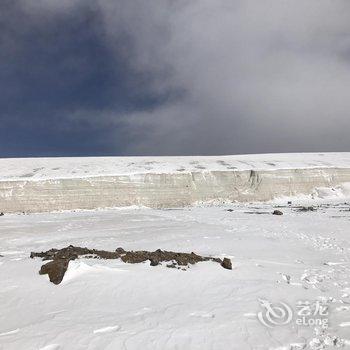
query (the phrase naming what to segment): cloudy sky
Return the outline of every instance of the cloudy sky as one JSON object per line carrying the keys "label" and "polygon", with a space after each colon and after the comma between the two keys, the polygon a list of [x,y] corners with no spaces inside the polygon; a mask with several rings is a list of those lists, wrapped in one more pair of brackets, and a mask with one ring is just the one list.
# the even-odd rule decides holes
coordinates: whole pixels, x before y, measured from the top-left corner
{"label": "cloudy sky", "polygon": [[103,155],[174,155],[259,153],[274,152],[350,151],[350,0],[60,0],[0,0],[0,157]]}

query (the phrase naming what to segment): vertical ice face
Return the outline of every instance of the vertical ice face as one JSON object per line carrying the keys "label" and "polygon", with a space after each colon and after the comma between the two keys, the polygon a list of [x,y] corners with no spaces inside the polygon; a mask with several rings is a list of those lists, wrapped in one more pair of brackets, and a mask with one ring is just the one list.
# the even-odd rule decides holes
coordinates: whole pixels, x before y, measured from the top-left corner
{"label": "vertical ice face", "polygon": [[350,154],[316,155],[297,155],[261,155],[214,157],[132,158],[88,158],[64,159],[37,159],[35,166],[30,167],[19,159],[0,160],[4,168],[0,182],[0,212],[41,212],[48,211],[133,206],[145,206],[155,208],[188,206],[204,202],[217,203],[228,202],[267,201],[281,196],[310,195],[314,193],[319,196],[340,193],[347,188],[335,188],[350,182]]}

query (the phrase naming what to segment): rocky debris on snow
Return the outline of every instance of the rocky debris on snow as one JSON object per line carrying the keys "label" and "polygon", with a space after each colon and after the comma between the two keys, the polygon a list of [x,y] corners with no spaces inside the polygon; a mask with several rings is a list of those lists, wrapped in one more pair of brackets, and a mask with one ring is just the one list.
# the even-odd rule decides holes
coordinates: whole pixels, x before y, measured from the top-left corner
{"label": "rocky debris on snow", "polygon": [[298,206],[297,211],[301,212],[316,211],[316,210],[317,209],[312,206],[301,206],[303,207],[299,207]]}
{"label": "rocky debris on snow", "polygon": [[4,216],[4,213],[2,212],[0,212],[0,216]]}
{"label": "rocky debris on snow", "polygon": [[274,210],[272,214],[275,215],[283,215],[283,212],[279,210]]}
{"label": "rocky debris on snow", "polygon": [[246,211],[245,214],[255,214],[259,215],[270,214],[270,212],[264,211]]}
{"label": "rocky debris on snow", "polygon": [[40,275],[48,274],[49,276],[50,281],[55,284],[59,284],[61,282],[68,267],[69,261],[68,259],[56,259],[54,260],[49,262],[42,266],[39,272]]}
{"label": "rocky debris on snow", "polygon": [[38,274],[48,274],[51,282],[55,284],[60,284],[68,267],[68,265],[70,260],[74,260],[80,257],[102,259],[120,259],[126,263],[141,263],[149,260],[151,266],[156,266],[163,262],[170,262],[166,267],[186,267],[190,264],[194,264],[205,261],[213,261],[219,263],[224,269],[232,269],[232,264],[230,259],[226,258],[222,260],[218,258],[201,256],[194,253],[183,253],[168,251],[164,251],[160,249],[153,252],[147,251],[126,251],[122,248],[118,248],[114,251],[108,251],[76,247],[71,245],[61,249],[51,249],[45,252],[32,252],[30,255],[31,258],[39,257],[44,261],[51,260],[51,261],[42,266]]}
{"label": "rocky debris on snow", "polygon": [[231,212],[235,211],[232,209],[227,209],[226,211]]}
{"label": "rocky debris on snow", "polygon": [[232,263],[230,259],[228,258],[224,258],[221,264],[221,265],[223,268],[232,270]]}
{"label": "rocky debris on snow", "polygon": [[283,273],[281,275],[284,281],[288,284],[290,284],[291,278],[291,276]]}

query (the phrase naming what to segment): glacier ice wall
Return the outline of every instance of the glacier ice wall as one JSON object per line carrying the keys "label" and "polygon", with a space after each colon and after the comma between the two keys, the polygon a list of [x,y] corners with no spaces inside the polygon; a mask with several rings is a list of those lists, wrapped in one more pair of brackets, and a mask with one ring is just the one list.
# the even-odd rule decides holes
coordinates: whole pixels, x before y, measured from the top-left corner
{"label": "glacier ice wall", "polygon": [[132,206],[133,205],[157,208],[190,206],[200,202],[220,201],[227,202],[267,201],[282,196],[309,195],[317,187],[333,187],[350,181],[350,168],[332,168],[281,169],[271,170],[241,170],[219,171],[206,171],[179,173],[153,173],[77,178],[28,180],[0,180],[0,212],[41,212],[62,210],[85,209]]}

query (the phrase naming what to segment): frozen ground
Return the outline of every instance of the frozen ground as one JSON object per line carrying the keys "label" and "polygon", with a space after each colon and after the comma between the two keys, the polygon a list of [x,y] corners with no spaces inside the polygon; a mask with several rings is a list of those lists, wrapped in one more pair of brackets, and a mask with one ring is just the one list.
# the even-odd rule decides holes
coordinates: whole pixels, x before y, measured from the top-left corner
{"label": "frozen ground", "polygon": [[[331,349],[337,347],[350,348],[350,205],[343,202],[329,204],[325,201],[316,211],[300,212],[282,200],[284,216],[271,215],[277,204],[254,204],[172,210],[127,209],[23,215],[7,215],[0,217],[0,349],[6,350],[109,349],[220,349]],[[151,267],[149,263],[130,265],[120,261],[82,260],[71,262],[63,283],[57,286],[49,282],[48,277],[37,274],[42,263],[39,259],[29,259],[30,252],[63,247],[70,244],[110,250],[118,248],[154,250],[158,248],[232,258],[233,270],[226,270],[214,263],[200,263],[184,271],[159,266]],[[306,318],[311,321],[321,317],[329,322],[329,327],[323,330],[313,325],[296,325],[301,310],[295,306],[298,302],[329,303],[329,315],[321,316],[322,310],[309,307],[317,314]],[[275,324],[289,321],[278,316],[270,323],[264,308],[259,303],[260,298],[276,304],[283,302],[293,311],[293,319],[286,325]],[[263,326],[258,320],[259,311],[270,327]]]}

